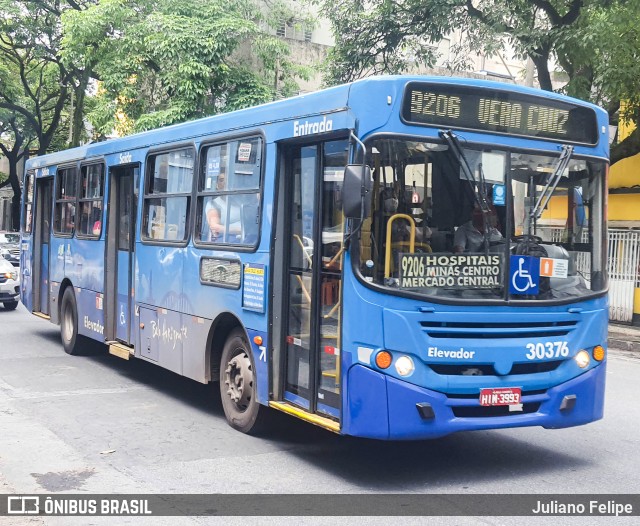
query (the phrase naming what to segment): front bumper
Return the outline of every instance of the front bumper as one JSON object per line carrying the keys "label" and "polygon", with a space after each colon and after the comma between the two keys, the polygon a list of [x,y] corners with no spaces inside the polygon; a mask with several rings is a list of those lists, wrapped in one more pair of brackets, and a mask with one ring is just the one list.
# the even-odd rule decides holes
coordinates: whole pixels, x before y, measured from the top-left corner
{"label": "front bumper", "polygon": [[20,292],[19,282],[15,280],[10,279],[0,284],[0,302],[7,301],[17,301],[19,298],[19,290]]}
{"label": "front bumper", "polygon": [[[382,439],[413,439],[434,438],[460,431],[531,426],[541,426],[545,428],[562,428],[585,424],[603,417],[606,362],[568,381],[543,391],[535,391],[530,394],[524,391],[522,397],[523,411],[509,413],[508,408],[482,408],[477,397],[458,397],[422,388],[385,375],[360,365],[355,365],[348,371],[348,395],[342,430],[343,434]],[[562,402],[568,400],[576,400],[569,409],[561,410]],[[427,403],[431,409],[420,413],[418,403],[424,408]],[[424,412],[434,414],[431,418],[424,418]],[[495,416],[496,412],[503,412],[503,416]]]}

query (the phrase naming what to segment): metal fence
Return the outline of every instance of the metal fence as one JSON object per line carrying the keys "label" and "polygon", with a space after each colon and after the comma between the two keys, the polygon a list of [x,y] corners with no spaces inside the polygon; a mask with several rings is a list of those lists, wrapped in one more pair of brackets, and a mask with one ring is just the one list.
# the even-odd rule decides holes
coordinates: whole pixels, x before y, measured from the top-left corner
{"label": "metal fence", "polygon": [[[608,229],[608,264],[609,286],[609,316],[611,320],[630,323],[633,317],[634,297],[635,289],[640,286],[640,230]],[[552,227],[538,228],[542,235],[543,240],[556,243],[566,241],[567,232],[564,228]],[[577,271],[589,282],[590,272],[590,255],[585,252],[575,253],[575,263]],[[588,233],[584,230],[580,242],[588,243]]]}

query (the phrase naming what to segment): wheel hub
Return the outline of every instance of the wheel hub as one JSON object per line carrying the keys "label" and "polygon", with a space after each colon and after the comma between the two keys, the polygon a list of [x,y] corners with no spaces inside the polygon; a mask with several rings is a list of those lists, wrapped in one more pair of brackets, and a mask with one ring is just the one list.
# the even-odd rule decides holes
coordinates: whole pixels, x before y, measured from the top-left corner
{"label": "wheel hub", "polygon": [[249,357],[244,352],[233,357],[228,363],[225,373],[225,383],[227,387],[227,394],[240,410],[246,409],[251,399],[253,388],[253,374]]}

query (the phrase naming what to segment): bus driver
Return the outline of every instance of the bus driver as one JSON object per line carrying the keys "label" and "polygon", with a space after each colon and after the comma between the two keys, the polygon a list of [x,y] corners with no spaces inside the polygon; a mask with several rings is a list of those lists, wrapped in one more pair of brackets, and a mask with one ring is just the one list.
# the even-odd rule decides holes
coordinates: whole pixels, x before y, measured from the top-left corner
{"label": "bus driver", "polygon": [[[483,225],[483,215],[481,210],[476,205],[472,212],[470,220],[458,227],[455,233],[453,251],[454,253],[471,252],[476,252],[482,250],[484,244]],[[487,214],[488,226],[488,241],[490,243],[502,240],[502,235],[496,227],[497,223],[497,215],[495,210],[492,206]]]}

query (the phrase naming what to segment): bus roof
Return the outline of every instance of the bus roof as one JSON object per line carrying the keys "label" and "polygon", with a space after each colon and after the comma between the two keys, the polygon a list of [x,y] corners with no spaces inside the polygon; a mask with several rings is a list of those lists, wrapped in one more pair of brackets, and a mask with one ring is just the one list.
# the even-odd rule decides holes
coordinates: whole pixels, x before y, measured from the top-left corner
{"label": "bus roof", "polygon": [[[270,124],[320,115],[358,107],[357,118],[361,117],[360,111],[366,112],[377,94],[386,97],[401,94],[408,82],[417,81],[428,83],[476,87],[500,91],[521,93],[571,103],[590,108],[596,112],[599,125],[608,124],[608,116],[603,109],[590,103],[555,93],[533,88],[480,79],[453,77],[391,75],[370,77],[342,85],[244,109],[159,128],[105,141],[93,143],[29,159],[26,166],[27,170],[61,164],[134,150],[195,139],[216,134],[239,132],[243,130],[256,129]],[[370,113],[384,113],[378,108]],[[385,115],[385,122],[388,117],[388,111]]]}

